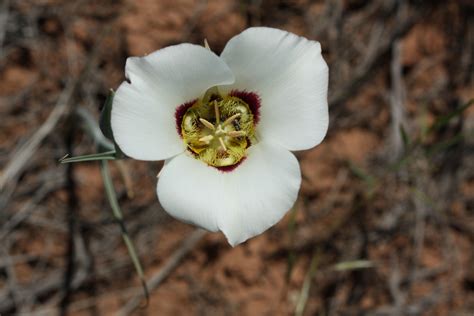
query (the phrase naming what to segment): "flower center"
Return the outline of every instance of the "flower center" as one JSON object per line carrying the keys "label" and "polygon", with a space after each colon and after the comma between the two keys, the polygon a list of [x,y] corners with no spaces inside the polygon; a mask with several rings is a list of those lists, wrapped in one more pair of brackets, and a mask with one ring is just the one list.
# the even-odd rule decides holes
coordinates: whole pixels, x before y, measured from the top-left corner
{"label": "flower center", "polygon": [[234,165],[240,162],[245,156],[246,149],[250,146],[250,142],[254,135],[254,117],[247,103],[235,96],[228,96],[222,97],[216,93],[197,101],[184,113],[181,124],[181,133],[184,140],[188,147],[194,154],[196,158],[201,160],[209,165],[216,167],[225,167]]}

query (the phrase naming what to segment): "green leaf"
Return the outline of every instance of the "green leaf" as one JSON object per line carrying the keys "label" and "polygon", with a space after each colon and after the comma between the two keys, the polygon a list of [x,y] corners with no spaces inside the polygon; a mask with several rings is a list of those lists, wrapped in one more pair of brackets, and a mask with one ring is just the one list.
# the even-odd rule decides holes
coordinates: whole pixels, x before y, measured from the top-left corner
{"label": "green leaf", "polygon": [[399,128],[400,132],[404,146],[404,147],[406,151],[411,142],[411,141],[403,125],[401,124],[400,123]]}
{"label": "green leaf", "polygon": [[370,198],[373,194],[377,184],[377,179],[351,161],[347,161],[349,169],[354,175],[360,179],[365,182],[368,188],[368,195]]}
{"label": "green leaf", "polygon": [[309,268],[305,276],[303,283],[296,305],[295,312],[295,316],[303,316],[304,312],[309,296],[312,281],[316,273],[319,262],[320,256],[320,249],[318,248],[314,251]]}
{"label": "green leaf", "polygon": [[77,113],[84,123],[83,127],[88,134],[92,137],[97,144],[98,150],[100,153],[86,155],[74,157],[65,156],[59,160],[62,163],[67,163],[91,161],[104,160],[118,160],[126,157],[114,140],[111,125],[111,113],[114,94],[113,90],[110,90],[110,92],[103,107],[98,124],[96,122],[88,112],[84,109],[79,109]]}
{"label": "green leaf", "polygon": [[113,99],[115,94],[113,90],[111,89],[103,107],[100,115],[99,124],[101,130],[105,137],[112,141],[114,145],[116,153],[116,158],[119,159],[126,157],[115,141],[111,125],[111,114],[113,103]]}
{"label": "green leaf", "polygon": [[68,154],[59,160],[60,163],[65,163],[82,162],[87,161],[108,160],[115,160],[117,159],[115,150],[94,154],[84,155],[81,156],[71,157],[68,158]]}
{"label": "green leaf", "polygon": [[149,293],[141,264],[139,258],[137,254],[134,246],[130,238],[127,230],[123,220],[123,215],[120,207],[118,201],[113,184],[110,174],[107,160],[101,160],[100,165],[101,173],[103,178],[106,194],[109,202],[112,209],[113,214],[115,218],[119,224],[124,242],[126,246],[133,263],[136,271],[140,279],[144,292],[146,300],[146,304],[148,304],[149,298]]}
{"label": "green leaf", "polygon": [[474,104],[474,99],[472,99],[457,109],[446,115],[440,117],[436,119],[436,121],[430,127],[427,132],[430,133],[440,129],[441,128],[447,125],[450,121],[452,119],[458,116],[459,116],[468,108],[473,104]]}
{"label": "green leaf", "polygon": [[355,260],[353,261],[347,261],[338,263],[333,266],[334,269],[338,271],[354,270],[359,269],[371,268],[374,267],[374,263],[368,260]]}
{"label": "green leaf", "polygon": [[451,147],[458,144],[459,143],[464,140],[464,134],[460,133],[447,140],[438,142],[431,146],[427,148],[425,152],[428,157],[429,157],[439,152],[441,152],[447,150]]}

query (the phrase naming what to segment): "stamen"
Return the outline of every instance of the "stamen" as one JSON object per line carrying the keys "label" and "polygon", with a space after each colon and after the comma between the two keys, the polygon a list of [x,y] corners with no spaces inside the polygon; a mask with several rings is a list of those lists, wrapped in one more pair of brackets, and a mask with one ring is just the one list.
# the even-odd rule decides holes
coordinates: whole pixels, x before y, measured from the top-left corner
{"label": "stamen", "polygon": [[201,118],[199,118],[199,120],[203,125],[212,130],[215,130],[215,126],[211,123],[205,119]]}
{"label": "stamen", "polygon": [[193,154],[195,158],[200,160],[211,166],[218,168],[236,165],[245,158],[247,148],[252,144],[251,142],[254,136],[254,130],[255,126],[252,112],[247,104],[236,96],[221,96],[216,88],[207,90],[203,99],[196,101],[189,107],[187,107],[185,112],[180,119],[181,134],[189,150]]}
{"label": "stamen", "polygon": [[246,136],[246,132],[244,131],[230,131],[226,133],[228,135],[226,136],[233,137],[239,137]]}
{"label": "stamen", "polygon": [[207,40],[207,38],[204,38],[204,47],[209,50],[211,51],[211,49]]}
{"label": "stamen", "polygon": [[209,144],[211,140],[212,141],[214,137],[213,135],[208,135],[200,138],[199,137],[199,141],[204,143]]}
{"label": "stamen", "polygon": [[219,137],[218,139],[221,146],[224,151],[227,151],[227,148],[222,138],[223,137]]}
{"label": "stamen", "polygon": [[214,102],[214,107],[216,120],[216,124],[219,124],[220,122],[220,114],[218,102],[215,99]]}
{"label": "stamen", "polygon": [[233,115],[225,120],[223,124],[221,125],[224,126],[229,125],[231,123],[237,118],[241,116],[241,115],[242,114],[238,113],[234,115]]}

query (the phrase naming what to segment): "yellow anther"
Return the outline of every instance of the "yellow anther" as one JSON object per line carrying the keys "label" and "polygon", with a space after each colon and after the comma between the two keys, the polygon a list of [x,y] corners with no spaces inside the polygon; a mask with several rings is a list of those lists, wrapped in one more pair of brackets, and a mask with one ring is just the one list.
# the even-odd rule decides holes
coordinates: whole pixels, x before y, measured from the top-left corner
{"label": "yellow anther", "polygon": [[215,126],[211,123],[205,119],[201,118],[199,118],[199,120],[203,125],[212,130],[215,130]]}
{"label": "yellow anther", "polygon": [[225,151],[227,151],[227,148],[222,138],[223,137],[219,137],[218,139],[222,149]]}
{"label": "yellow anther", "polygon": [[222,167],[234,165],[240,161],[245,157],[247,148],[251,145],[254,133],[254,125],[252,112],[244,101],[238,98],[231,96],[222,96],[217,89],[209,89],[206,93],[202,100],[189,108],[184,115],[181,125],[181,130],[183,139],[189,150],[194,153],[196,159],[200,160],[211,166],[218,167]]}
{"label": "yellow anther", "polygon": [[199,137],[199,141],[204,143],[209,144],[211,140],[212,141],[214,137],[213,135],[208,135],[200,138]]}
{"label": "yellow anther", "polygon": [[239,137],[246,136],[246,132],[244,131],[230,131],[226,133],[227,136],[232,137]]}
{"label": "yellow anther", "polygon": [[242,114],[238,113],[234,115],[233,115],[225,120],[223,124],[221,125],[225,126],[231,123],[241,115]]}

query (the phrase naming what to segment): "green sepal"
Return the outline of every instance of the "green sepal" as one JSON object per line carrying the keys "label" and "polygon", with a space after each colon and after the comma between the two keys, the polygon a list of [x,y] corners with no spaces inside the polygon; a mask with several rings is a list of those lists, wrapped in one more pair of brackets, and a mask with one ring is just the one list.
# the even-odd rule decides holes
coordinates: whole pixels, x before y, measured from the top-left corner
{"label": "green sepal", "polygon": [[61,163],[66,163],[83,162],[88,161],[109,160],[116,160],[121,158],[117,158],[115,149],[110,151],[100,153],[85,155],[73,157],[67,157],[67,155],[58,161]]}
{"label": "green sepal", "polygon": [[111,113],[113,104],[113,100],[115,93],[111,88],[101,112],[99,120],[99,126],[104,136],[113,142],[115,149],[115,155],[116,159],[122,159],[126,157],[125,155],[115,141],[111,125]]}

